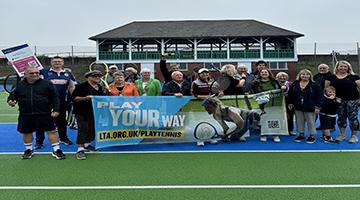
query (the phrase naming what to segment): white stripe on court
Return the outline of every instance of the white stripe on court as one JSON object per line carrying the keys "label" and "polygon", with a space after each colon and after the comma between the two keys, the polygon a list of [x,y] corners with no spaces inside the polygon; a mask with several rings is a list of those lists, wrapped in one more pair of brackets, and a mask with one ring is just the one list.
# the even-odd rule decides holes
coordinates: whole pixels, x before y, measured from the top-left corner
{"label": "white stripe on court", "polygon": [[111,189],[116,190],[125,190],[148,189],[288,189],[295,188],[293,189],[304,188],[359,188],[360,184],[338,184],[334,185],[165,185],[143,186],[0,186],[0,190],[80,190],[91,190],[95,189],[98,190],[107,190]]}
{"label": "white stripe on court", "polygon": [[[351,152],[360,152],[360,149],[354,149],[352,150],[201,150],[195,151],[191,150],[187,151],[137,151],[99,151],[99,150],[95,152],[87,152],[87,154],[162,154],[183,153],[330,153]],[[23,150],[18,152],[0,152],[0,155],[19,155],[23,154]],[[50,154],[51,152],[52,151],[44,152],[38,152],[35,150],[34,154]],[[77,152],[68,152],[64,151],[65,154],[74,154]]]}

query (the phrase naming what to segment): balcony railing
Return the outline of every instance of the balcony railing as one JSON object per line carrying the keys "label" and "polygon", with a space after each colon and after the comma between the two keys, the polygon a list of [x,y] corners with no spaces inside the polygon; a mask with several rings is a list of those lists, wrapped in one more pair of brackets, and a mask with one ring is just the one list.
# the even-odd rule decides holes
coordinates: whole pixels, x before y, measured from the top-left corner
{"label": "balcony railing", "polygon": [[[260,59],[260,49],[251,49],[249,50],[230,50],[230,59]],[[263,58],[272,58],[276,59],[283,58],[294,58],[294,50],[290,49],[283,49],[279,50],[265,50],[263,54]],[[218,51],[212,50],[206,50],[202,51],[197,51],[197,59],[223,59],[221,60],[227,59],[227,51],[225,50]],[[129,52],[109,52],[99,51],[99,60],[129,60]],[[159,60],[161,56],[161,51],[145,51],[143,52],[132,52],[132,60]],[[194,51],[167,51],[164,53],[175,53],[176,55],[166,57],[169,60],[194,60]]]}

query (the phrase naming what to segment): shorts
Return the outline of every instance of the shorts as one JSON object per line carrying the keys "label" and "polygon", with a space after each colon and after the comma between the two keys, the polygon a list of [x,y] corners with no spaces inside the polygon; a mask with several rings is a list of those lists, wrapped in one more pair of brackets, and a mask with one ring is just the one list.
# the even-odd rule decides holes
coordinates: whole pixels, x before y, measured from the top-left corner
{"label": "shorts", "polygon": [[319,114],[320,118],[320,125],[323,131],[324,130],[331,129],[335,129],[336,121],[336,117],[332,117],[325,115]]}
{"label": "shorts", "polygon": [[54,118],[49,114],[47,115],[19,115],[18,120],[18,124],[17,129],[19,133],[26,134],[31,133],[35,131],[52,131],[56,129],[55,122]]}

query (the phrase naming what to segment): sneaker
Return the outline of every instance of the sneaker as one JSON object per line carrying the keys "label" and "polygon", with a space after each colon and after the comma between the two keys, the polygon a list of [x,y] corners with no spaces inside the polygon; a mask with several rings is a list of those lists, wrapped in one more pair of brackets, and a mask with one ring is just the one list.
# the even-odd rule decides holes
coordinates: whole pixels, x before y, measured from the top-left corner
{"label": "sneaker", "polygon": [[300,135],[296,137],[294,141],[297,142],[301,142],[305,140],[305,138],[303,134],[300,134]]}
{"label": "sneaker", "polygon": [[280,137],[278,135],[274,135],[276,136],[273,136],[273,141],[278,143],[279,141],[280,143]]}
{"label": "sneaker", "polygon": [[65,159],[65,155],[61,149],[59,149],[57,150],[52,152],[52,156],[56,158],[58,160]]}
{"label": "sneaker", "polygon": [[297,134],[295,131],[291,131],[290,130],[289,135],[294,136],[298,135]]}
{"label": "sneaker", "polygon": [[306,143],[311,144],[315,142],[316,141],[315,137],[310,135],[306,140]]}
{"label": "sneaker", "polygon": [[204,146],[205,145],[203,141],[197,141],[197,146]]}
{"label": "sneaker", "polygon": [[25,150],[22,156],[22,159],[31,159],[31,157],[32,157],[34,153],[33,152],[31,149],[26,149],[28,150]]}
{"label": "sneaker", "polygon": [[66,145],[71,145],[74,143],[68,139],[68,138],[65,139],[60,141],[60,143],[62,143]]}
{"label": "sneaker", "polygon": [[260,139],[260,141],[265,142],[267,141],[267,136],[261,136]]}
{"label": "sneaker", "polygon": [[212,139],[211,141],[210,139],[210,144],[218,144],[218,140]]}
{"label": "sneaker", "polygon": [[246,142],[246,138],[243,136],[244,137],[240,137],[239,140],[241,142]]}
{"label": "sneaker", "polygon": [[342,142],[343,141],[346,139],[346,135],[340,134],[341,135],[337,136],[335,140],[338,142]]}
{"label": "sneaker", "polygon": [[85,152],[83,151],[78,151],[76,154],[77,161],[78,160],[85,160],[86,158]]}
{"label": "sneaker", "polygon": [[323,135],[319,138],[323,141],[325,142],[323,143],[336,143],[334,139],[330,136],[327,136]]}
{"label": "sneaker", "polygon": [[96,150],[94,146],[90,145],[86,147],[84,147],[85,151],[91,152],[95,152]]}
{"label": "sneaker", "polygon": [[35,150],[44,148],[44,147],[43,143],[36,143],[34,147]]}
{"label": "sneaker", "polygon": [[350,144],[357,143],[358,141],[358,137],[356,135],[352,135],[349,141]]}

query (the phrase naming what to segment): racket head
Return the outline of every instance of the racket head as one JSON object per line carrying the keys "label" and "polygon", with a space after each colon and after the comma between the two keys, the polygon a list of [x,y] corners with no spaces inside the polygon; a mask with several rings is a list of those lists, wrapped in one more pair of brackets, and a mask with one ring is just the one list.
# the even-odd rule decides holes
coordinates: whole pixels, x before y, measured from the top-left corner
{"label": "racket head", "polygon": [[18,83],[21,79],[19,75],[16,73],[15,73],[8,75],[4,80],[4,87],[5,91],[9,93],[13,93],[15,90]]}
{"label": "racket head", "polygon": [[105,87],[108,89],[109,85],[108,87],[107,79],[109,74],[109,68],[107,64],[103,62],[96,61],[92,62],[89,66],[89,70],[91,71],[98,70],[100,71],[102,75],[101,78],[100,78]]}
{"label": "racket head", "polygon": [[207,122],[200,122],[194,129],[194,136],[197,140],[201,140],[204,141],[213,139],[218,137],[218,134],[216,128],[211,124]]}
{"label": "racket head", "polygon": [[231,78],[227,76],[220,76],[218,79],[211,84],[211,88],[210,88],[212,93],[217,94],[224,91],[230,86],[231,82]]}

